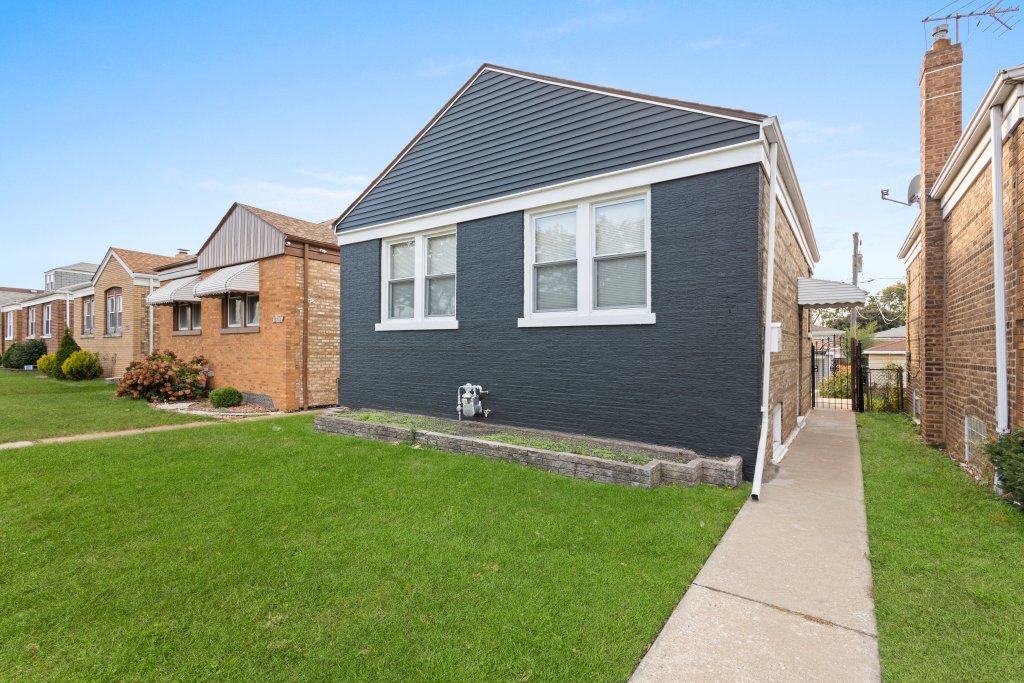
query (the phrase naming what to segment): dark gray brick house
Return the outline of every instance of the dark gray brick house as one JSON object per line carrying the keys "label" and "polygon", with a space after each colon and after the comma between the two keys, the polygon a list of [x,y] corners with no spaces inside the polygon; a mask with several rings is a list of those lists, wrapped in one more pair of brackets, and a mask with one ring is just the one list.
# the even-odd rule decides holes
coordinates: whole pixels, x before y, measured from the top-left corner
{"label": "dark gray brick house", "polygon": [[[485,64],[335,222],[341,254],[340,404],[456,418],[458,386],[468,383],[483,385],[487,421],[685,447],[710,456],[740,455],[751,477],[768,406],[777,424],[766,454],[781,457],[780,446],[810,408],[810,375],[804,359],[810,318],[797,301],[797,279],[809,277],[818,252],[804,202],[776,119],[759,114],[639,94]],[[763,394],[766,333],[772,350],[771,391]]]}

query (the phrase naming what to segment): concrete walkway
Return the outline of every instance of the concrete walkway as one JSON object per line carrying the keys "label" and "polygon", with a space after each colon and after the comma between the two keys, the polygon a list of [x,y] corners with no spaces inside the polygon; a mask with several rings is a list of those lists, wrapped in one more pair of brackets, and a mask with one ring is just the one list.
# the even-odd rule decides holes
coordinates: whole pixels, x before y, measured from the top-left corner
{"label": "concrete walkway", "polygon": [[815,410],[793,442],[774,479],[764,485],[760,501],[746,503],[632,677],[633,683],[692,681],[878,681],[880,676],[859,449],[853,412]]}

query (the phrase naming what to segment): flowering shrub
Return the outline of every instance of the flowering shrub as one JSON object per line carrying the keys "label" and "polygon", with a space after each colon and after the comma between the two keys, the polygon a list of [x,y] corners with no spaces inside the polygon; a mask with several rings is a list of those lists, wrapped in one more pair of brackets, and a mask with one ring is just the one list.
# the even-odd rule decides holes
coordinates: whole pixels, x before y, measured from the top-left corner
{"label": "flowering shrub", "polygon": [[66,380],[79,381],[99,378],[102,374],[102,368],[96,355],[90,352],[83,350],[79,350],[72,353],[64,362],[61,368],[62,375]]}
{"label": "flowering shrub", "polygon": [[165,402],[197,400],[205,395],[207,378],[204,369],[208,362],[202,357],[194,357],[187,361],[179,358],[171,351],[162,351],[151,354],[141,361],[134,361],[127,368],[119,384],[117,392],[118,396],[142,399],[154,402]]}
{"label": "flowering shrub", "polygon": [[55,354],[46,354],[38,359],[36,364],[39,371],[44,374],[52,377],[55,365]]}

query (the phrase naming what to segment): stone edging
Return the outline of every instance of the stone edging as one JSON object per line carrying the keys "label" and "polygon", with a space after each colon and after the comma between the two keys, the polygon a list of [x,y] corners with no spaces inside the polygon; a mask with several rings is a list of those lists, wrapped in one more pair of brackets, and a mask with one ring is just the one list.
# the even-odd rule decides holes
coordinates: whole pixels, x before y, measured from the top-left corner
{"label": "stone edging", "polygon": [[411,441],[446,451],[476,455],[514,462],[575,478],[647,488],[676,484],[691,486],[703,483],[729,487],[739,486],[742,481],[742,460],[737,456],[725,458],[697,458],[685,463],[655,460],[642,464],[629,463],[595,457],[490,441],[482,439],[352,420],[336,414],[321,414],[315,420],[316,431],[384,441]]}

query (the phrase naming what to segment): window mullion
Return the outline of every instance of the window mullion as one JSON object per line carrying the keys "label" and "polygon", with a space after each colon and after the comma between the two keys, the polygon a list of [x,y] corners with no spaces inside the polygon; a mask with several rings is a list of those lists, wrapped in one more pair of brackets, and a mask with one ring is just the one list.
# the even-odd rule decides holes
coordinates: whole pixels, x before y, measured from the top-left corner
{"label": "window mullion", "polygon": [[577,299],[577,307],[578,315],[587,316],[591,314],[594,304],[593,277],[594,269],[593,256],[595,252],[594,243],[595,237],[593,227],[592,206],[590,202],[581,202],[577,208],[577,278],[578,284]]}
{"label": "window mullion", "polygon": [[427,250],[426,249],[426,238],[423,234],[415,237],[414,250],[414,320],[421,321],[426,318],[425,293],[426,287],[425,282]]}

